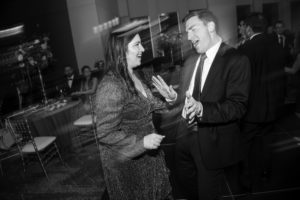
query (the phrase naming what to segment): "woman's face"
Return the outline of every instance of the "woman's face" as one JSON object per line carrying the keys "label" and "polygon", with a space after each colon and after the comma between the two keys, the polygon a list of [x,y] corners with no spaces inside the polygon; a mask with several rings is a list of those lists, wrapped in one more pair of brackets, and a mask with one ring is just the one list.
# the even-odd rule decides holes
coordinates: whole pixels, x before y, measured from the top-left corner
{"label": "woman's face", "polygon": [[134,68],[140,65],[141,65],[141,63],[142,53],[145,51],[141,43],[141,39],[139,35],[140,34],[136,34],[130,42],[128,43],[127,48],[126,57],[128,68]]}
{"label": "woman's face", "polygon": [[87,68],[85,68],[83,72],[83,76],[86,78],[87,78],[91,76],[91,70]]}

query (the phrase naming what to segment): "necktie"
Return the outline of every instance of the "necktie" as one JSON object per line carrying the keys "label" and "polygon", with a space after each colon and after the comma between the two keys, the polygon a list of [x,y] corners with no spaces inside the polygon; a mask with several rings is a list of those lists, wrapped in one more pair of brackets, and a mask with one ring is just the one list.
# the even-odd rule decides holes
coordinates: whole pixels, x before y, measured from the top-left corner
{"label": "necktie", "polygon": [[199,101],[200,100],[201,90],[202,78],[202,74],[204,63],[204,62],[207,57],[205,53],[203,53],[202,55],[201,53],[200,61],[197,69],[195,78],[194,85],[193,95],[192,95],[194,99]]}

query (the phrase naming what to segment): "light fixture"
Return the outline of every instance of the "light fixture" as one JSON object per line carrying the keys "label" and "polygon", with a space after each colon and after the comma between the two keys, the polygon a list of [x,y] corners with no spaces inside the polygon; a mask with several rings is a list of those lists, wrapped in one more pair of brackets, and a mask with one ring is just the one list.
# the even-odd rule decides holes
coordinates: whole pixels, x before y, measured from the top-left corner
{"label": "light fixture", "polygon": [[2,30],[0,30],[0,38],[3,38],[15,35],[22,33],[23,33],[24,29],[24,25],[20,25],[10,28]]}

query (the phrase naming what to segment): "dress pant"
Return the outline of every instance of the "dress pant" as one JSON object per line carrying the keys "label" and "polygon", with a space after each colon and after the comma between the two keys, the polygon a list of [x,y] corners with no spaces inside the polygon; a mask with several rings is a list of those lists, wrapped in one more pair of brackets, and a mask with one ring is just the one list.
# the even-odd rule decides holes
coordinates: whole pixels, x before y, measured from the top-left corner
{"label": "dress pant", "polygon": [[213,200],[217,198],[220,194],[220,183],[222,179],[223,173],[223,169],[212,170],[208,169],[203,162],[199,147],[198,138],[197,134],[201,134],[197,132],[191,132],[177,140],[175,153],[176,165],[176,175],[179,186],[179,190],[180,196],[179,198],[191,200],[198,200],[196,199],[205,200]]}
{"label": "dress pant", "polygon": [[267,137],[272,131],[273,127],[273,123],[270,122],[266,123],[256,123],[244,122],[241,124],[242,138],[242,144],[243,148],[244,156],[241,163],[241,172],[240,176],[241,180],[241,186],[251,190],[255,181],[261,177],[265,171],[269,172],[271,167],[271,153],[269,145],[270,142]]}

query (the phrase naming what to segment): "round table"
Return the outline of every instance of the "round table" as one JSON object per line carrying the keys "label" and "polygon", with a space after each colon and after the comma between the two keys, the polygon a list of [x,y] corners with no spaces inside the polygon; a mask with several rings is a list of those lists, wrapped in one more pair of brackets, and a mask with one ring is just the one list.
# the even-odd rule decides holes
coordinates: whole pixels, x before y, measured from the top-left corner
{"label": "round table", "polygon": [[32,134],[35,136],[56,136],[57,138],[56,142],[61,152],[65,152],[73,150],[74,146],[72,140],[75,135],[76,128],[73,124],[74,121],[80,117],[85,114],[82,105],[81,101],[72,101],[67,103],[63,106],[54,110],[50,110],[46,107],[38,111],[25,113],[21,116],[28,120],[32,128]]}

